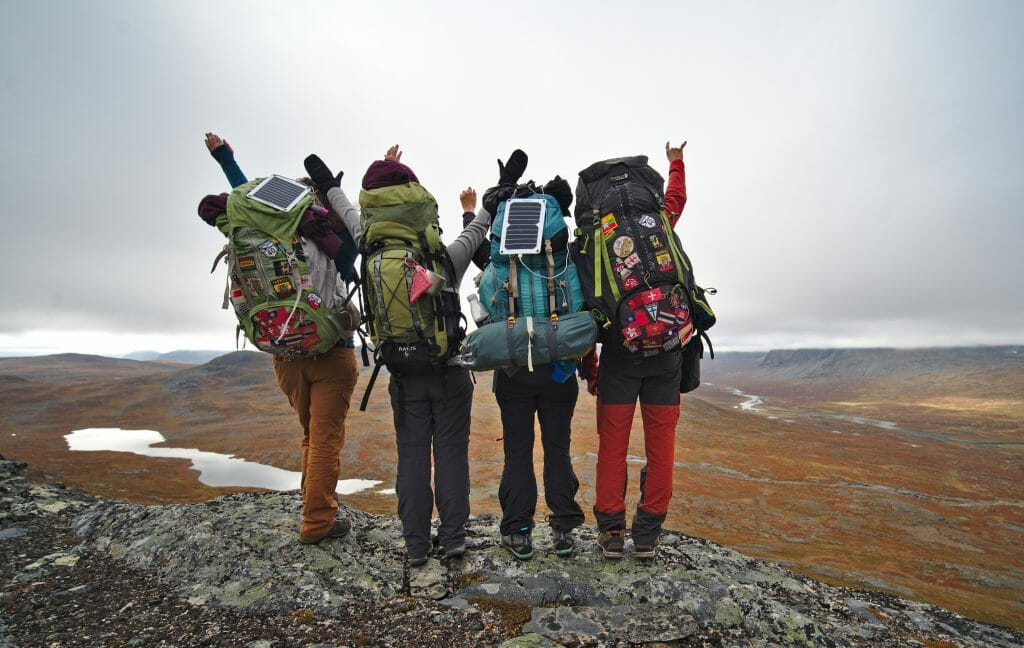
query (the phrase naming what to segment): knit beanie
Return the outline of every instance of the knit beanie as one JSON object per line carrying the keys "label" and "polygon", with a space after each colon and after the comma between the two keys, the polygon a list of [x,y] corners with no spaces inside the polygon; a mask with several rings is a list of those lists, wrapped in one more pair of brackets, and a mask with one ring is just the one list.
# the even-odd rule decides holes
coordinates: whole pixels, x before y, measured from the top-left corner
{"label": "knit beanie", "polygon": [[362,179],[362,189],[367,190],[403,184],[411,182],[419,182],[413,171],[406,165],[396,161],[386,160],[378,160],[371,163]]}

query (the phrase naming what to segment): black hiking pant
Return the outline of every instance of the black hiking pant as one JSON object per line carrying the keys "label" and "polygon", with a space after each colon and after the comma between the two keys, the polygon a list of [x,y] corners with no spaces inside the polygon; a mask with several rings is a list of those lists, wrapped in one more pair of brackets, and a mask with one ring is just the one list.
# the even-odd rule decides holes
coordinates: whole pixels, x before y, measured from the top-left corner
{"label": "black hiking pant", "polygon": [[535,417],[540,423],[543,452],[543,475],[545,500],[552,513],[548,521],[555,531],[568,531],[584,523],[584,514],[575,499],[579,484],[571,463],[570,446],[571,421],[578,395],[578,384],[574,376],[561,385],[550,379],[550,366],[541,366],[531,375],[523,368],[512,378],[502,370],[495,371],[495,394],[501,413],[503,428],[504,467],[499,488],[499,499],[503,514],[500,527],[503,536],[533,526],[538,494],[533,462]]}
{"label": "black hiking pant", "polygon": [[[393,376],[389,385],[395,427],[398,456],[396,487],[399,514],[408,555],[415,558],[425,556],[431,549],[430,526],[435,501],[440,518],[439,541],[444,548],[451,549],[464,543],[469,512],[469,482],[468,449],[473,386],[467,369],[450,367],[437,374]],[[431,484],[431,460],[432,456],[434,472],[432,491]]]}

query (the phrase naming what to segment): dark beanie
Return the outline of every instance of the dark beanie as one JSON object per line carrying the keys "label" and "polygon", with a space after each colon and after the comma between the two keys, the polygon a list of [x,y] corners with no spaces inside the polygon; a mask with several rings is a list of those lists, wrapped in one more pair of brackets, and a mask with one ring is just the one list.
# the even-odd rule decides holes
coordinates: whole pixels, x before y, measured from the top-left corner
{"label": "dark beanie", "polygon": [[411,168],[397,161],[383,160],[377,160],[370,165],[362,179],[362,189],[367,190],[415,182],[418,183],[418,179]]}

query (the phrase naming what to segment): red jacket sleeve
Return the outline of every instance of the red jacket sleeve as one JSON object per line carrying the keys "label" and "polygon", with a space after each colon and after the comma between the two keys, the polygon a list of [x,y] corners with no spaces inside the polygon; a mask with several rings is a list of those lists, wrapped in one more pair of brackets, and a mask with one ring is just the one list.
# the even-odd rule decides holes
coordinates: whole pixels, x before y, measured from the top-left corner
{"label": "red jacket sleeve", "polygon": [[674,160],[670,163],[668,183],[665,195],[665,210],[671,225],[674,227],[679,219],[684,207],[686,203],[685,168],[683,161],[681,160]]}

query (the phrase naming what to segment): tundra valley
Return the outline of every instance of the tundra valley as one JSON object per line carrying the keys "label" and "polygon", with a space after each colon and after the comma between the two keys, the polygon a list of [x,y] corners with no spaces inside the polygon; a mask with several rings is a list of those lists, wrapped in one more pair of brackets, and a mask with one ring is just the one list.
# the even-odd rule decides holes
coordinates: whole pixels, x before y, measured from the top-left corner
{"label": "tundra valley", "polygon": [[[666,527],[711,540],[830,583],[879,590],[940,605],[979,620],[1020,628],[1024,626],[1024,346],[950,349],[890,350],[809,350],[722,354],[703,363],[703,385],[684,397],[677,438],[674,496]],[[151,457],[112,451],[71,452],[64,435],[89,427],[157,431],[167,440],[159,446],[200,449],[294,471],[299,467],[299,426],[284,397],[277,389],[268,355],[237,351],[201,364],[126,360],[80,355],[0,359],[0,455],[28,462],[36,478],[63,482],[97,495],[144,503],[196,502],[237,490],[204,485],[188,459]],[[343,497],[348,504],[375,513],[394,513],[394,441],[385,377],[378,381],[365,412],[357,411],[370,371],[363,371],[355,393],[342,460],[342,478],[379,480],[382,485]],[[502,467],[500,418],[487,374],[478,374],[470,449],[473,512],[498,512],[497,487]],[[583,389],[575,416],[572,448],[585,511],[591,507],[597,445],[593,400]],[[631,445],[631,508],[644,453],[638,410]],[[541,451],[537,442],[535,463],[540,479]]]}

